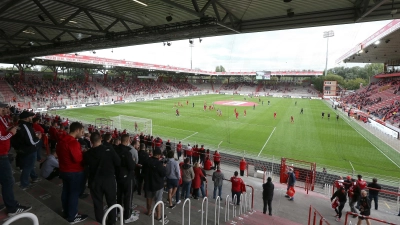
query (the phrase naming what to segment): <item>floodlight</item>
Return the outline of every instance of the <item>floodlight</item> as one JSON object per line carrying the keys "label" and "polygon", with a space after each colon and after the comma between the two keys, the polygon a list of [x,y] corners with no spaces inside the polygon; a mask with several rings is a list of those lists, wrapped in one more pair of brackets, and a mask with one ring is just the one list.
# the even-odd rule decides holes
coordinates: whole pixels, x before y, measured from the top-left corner
{"label": "floodlight", "polygon": [[378,40],[375,42],[375,46],[376,45],[380,44],[380,40]]}
{"label": "floodlight", "polygon": [[171,43],[169,42],[167,42],[167,46],[171,46]]}
{"label": "floodlight", "polygon": [[192,44],[193,44],[193,40],[191,39],[189,39],[189,43]]}

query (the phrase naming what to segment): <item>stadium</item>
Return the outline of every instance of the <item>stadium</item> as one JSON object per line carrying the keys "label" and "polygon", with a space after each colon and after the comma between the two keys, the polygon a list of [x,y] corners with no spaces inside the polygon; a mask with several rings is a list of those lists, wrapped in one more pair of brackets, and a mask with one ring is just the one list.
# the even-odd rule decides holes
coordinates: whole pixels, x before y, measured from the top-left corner
{"label": "stadium", "polygon": [[[146,207],[147,194],[139,194],[142,187],[131,186],[129,208],[124,203],[111,204],[101,195],[100,204],[96,199],[91,176],[97,177],[102,167],[96,164],[97,169],[90,173],[90,165],[81,166],[85,178],[76,204],[79,209],[72,219],[67,215],[64,195],[67,191],[66,170],[50,180],[38,178],[28,173],[32,181],[24,187],[25,154],[12,139],[4,156],[11,161],[6,163],[15,182],[2,177],[2,188],[11,184],[12,198],[18,199],[18,205],[30,205],[11,212],[9,192],[2,191],[0,219],[5,224],[120,224],[133,222],[139,224],[159,223],[168,224],[202,223],[248,224],[357,224],[357,217],[370,219],[374,224],[398,224],[400,213],[400,77],[398,56],[400,19],[394,10],[400,5],[398,1],[361,1],[323,4],[319,1],[278,1],[274,4],[255,1],[247,6],[238,1],[209,0],[177,1],[104,1],[23,0],[0,2],[0,62],[11,66],[0,70],[0,98],[4,131],[11,135],[12,125],[20,126],[24,114],[35,116],[43,128],[57,127],[56,137],[49,131],[43,131],[38,140],[37,154],[30,170],[37,174],[42,174],[42,167],[56,150],[59,162],[64,163],[61,144],[76,122],[81,125],[84,136],[74,139],[86,139],[86,145],[79,142],[82,150],[94,143],[90,137],[100,133],[104,145],[108,134],[117,153],[124,136],[129,138],[129,146],[143,145],[148,155],[155,157],[158,148],[163,152],[159,163],[167,161],[169,151],[177,163],[184,163],[184,158],[200,162],[204,170],[200,188],[192,187],[193,198],[168,200],[169,178],[164,178],[161,199]],[[352,86],[344,81],[338,68],[327,70],[299,69],[228,71],[221,68],[214,71],[96,56],[97,50],[161,42],[165,48],[179,40],[188,40],[191,48],[196,39],[226,35],[375,21],[391,19],[387,24],[337,59],[336,64],[349,66],[353,63],[380,64],[381,69],[371,71],[365,80]],[[331,204],[333,194],[345,188],[358,174],[368,183],[377,178],[379,182],[379,211],[375,198],[375,212],[370,199],[371,214],[364,218],[361,210],[354,210],[346,204],[336,219]],[[275,187],[273,217],[263,214],[263,185],[271,177]],[[215,200],[214,169],[206,168],[205,161],[218,162],[225,176],[221,198]],[[244,182],[241,194],[234,198],[232,175],[240,170]],[[288,176],[294,169],[296,201],[288,201],[285,197],[289,192]],[[80,152],[82,165],[93,159]],[[288,8],[283,15],[274,15],[277,8]],[[372,196],[376,188],[369,186],[363,188]],[[134,182],[139,182],[138,174],[143,170],[136,167]],[[202,189],[201,201],[195,201],[198,189]],[[154,21],[143,19],[146,14],[154,14]],[[162,205],[161,217],[157,216],[159,212],[154,204]],[[127,8],[144,16],[130,15]],[[144,177],[144,193],[149,178]],[[104,211],[99,219],[99,204]],[[239,19],[239,10],[247,16]],[[92,54],[79,53],[89,50]]]}

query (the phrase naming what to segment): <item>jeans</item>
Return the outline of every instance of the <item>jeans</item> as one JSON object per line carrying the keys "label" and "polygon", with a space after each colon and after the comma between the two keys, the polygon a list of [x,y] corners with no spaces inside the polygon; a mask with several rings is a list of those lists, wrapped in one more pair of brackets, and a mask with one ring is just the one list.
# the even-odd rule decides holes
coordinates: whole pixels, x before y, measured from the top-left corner
{"label": "jeans", "polygon": [[216,194],[218,188],[218,195],[221,199],[222,198],[221,194],[222,190],[222,185],[220,186],[214,186],[213,197],[213,199],[216,199]]}
{"label": "jeans", "polygon": [[206,197],[206,193],[204,187],[204,182],[202,181],[200,188],[202,195],[203,198]]}
{"label": "jeans", "polygon": [[369,194],[369,196],[368,196],[372,206],[372,200],[374,200],[375,206],[375,210],[378,210],[378,195],[373,194]]}
{"label": "jeans", "polygon": [[357,201],[356,199],[351,198],[349,202],[349,207],[350,205],[351,212],[356,213],[357,213],[356,208],[355,210],[355,205]]}
{"label": "jeans", "polygon": [[34,168],[36,160],[37,152],[34,152],[29,154],[21,157],[21,168],[22,170],[20,178],[20,187],[23,188],[28,187],[30,183],[29,181],[29,177],[33,180],[37,179],[38,177],[35,172],[35,170]]}
{"label": "jeans", "polygon": [[78,212],[78,206],[79,194],[81,193],[82,189],[82,184],[84,181],[84,173],[82,172],[60,172],[60,178],[61,178],[63,182],[62,195],[61,194],[62,207],[64,211],[65,216],[66,216],[68,221],[73,221],[75,217]]}
{"label": "jeans", "polygon": [[182,194],[183,194],[185,199],[190,197],[190,190],[192,181],[187,182],[183,181]]}
{"label": "jeans", "polygon": [[8,157],[2,156],[0,159],[0,184],[2,189],[1,192],[5,207],[6,207],[8,213],[9,212],[15,212],[17,207],[17,202],[14,197],[13,187],[14,183],[14,178],[12,174],[11,164],[10,163]]}
{"label": "jeans", "polygon": [[236,194],[237,200],[236,204],[239,205],[240,204],[240,200],[241,192],[233,192],[232,190],[232,200],[233,204],[234,204],[233,200],[234,202],[234,197]]}

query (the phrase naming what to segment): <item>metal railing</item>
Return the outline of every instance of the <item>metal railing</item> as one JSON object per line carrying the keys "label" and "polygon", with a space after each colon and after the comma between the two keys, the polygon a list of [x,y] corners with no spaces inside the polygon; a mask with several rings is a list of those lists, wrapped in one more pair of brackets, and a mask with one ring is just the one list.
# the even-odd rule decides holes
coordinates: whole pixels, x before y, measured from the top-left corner
{"label": "metal railing", "polygon": [[319,219],[319,223],[317,224],[321,225],[325,224],[330,225],[330,224],[317,210],[310,205],[309,211],[308,224],[309,225],[316,225],[316,224],[318,220],[318,216],[320,217]]}
{"label": "metal railing", "polygon": [[236,209],[237,203],[236,205],[237,199],[237,195],[235,195],[237,194],[233,195],[232,208],[232,218],[235,218],[236,216]]}
{"label": "metal railing", "polygon": [[21,213],[21,214],[14,216],[7,220],[3,225],[9,225],[14,222],[22,218],[26,218],[30,219],[33,223],[33,225],[39,225],[39,222],[37,216],[31,213]]}
{"label": "metal railing", "polygon": [[[215,224],[219,225],[220,215],[220,210],[221,206],[220,208],[221,199],[218,195],[215,201],[215,218],[214,220],[218,222]],[[218,219],[217,216],[217,210],[218,212]]]}
{"label": "metal railing", "polygon": [[162,212],[161,216],[162,218],[162,225],[166,224],[165,223],[165,219],[164,214],[165,216],[164,207],[164,202],[162,201],[158,201],[160,202],[157,202],[153,208],[152,213],[152,225],[154,225],[154,214],[158,205],[161,204]]}
{"label": "metal railing", "polygon": [[345,221],[345,225],[349,224],[348,223],[348,216],[350,215],[362,217],[365,219],[367,219],[375,221],[386,224],[392,225],[396,225],[398,223],[393,223],[382,220],[367,216],[363,216],[359,214],[351,212],[347,212],[346,214]]}
{"label": "metal railing", "polygon": [[189,208],[188,212],[189,216],[188,225],[190,225],[191,209],[191,201],[188,197],[184,202],[182,206],[182,225],[186,224],[185,223],[185,214],[184,209],[187,202],[189,202],[189,206],[188,210]]}
{"label": "metal railing", "polygon": [[102,225],[106,225],[106,220],[108,215],[114,208],[118,208],[120,211],[120,225],[123,225],[123,211],[124,211],[122,206],[118,204],[115,204],[113,205],[109,208],[108,208],[103,217],[102,221]]}
{"label": "metal railing", "polygon": [[229,219],[229,203],[230,197],[231,196],[227,195],[225,203],[226,204],[225,211],[225,221],[226,223]]}
{"label": "metal railing", "polygon": [[[202,202],[201,213],[202,214],[201,217],[201,225],[203,225],[203,222],[204,212],[206,213],[205,220],[205,225],[207,225],[208,215],[208,198],[206,197],[204,197]],[[206,211],[204,211],[204,204],[206,201]]]}

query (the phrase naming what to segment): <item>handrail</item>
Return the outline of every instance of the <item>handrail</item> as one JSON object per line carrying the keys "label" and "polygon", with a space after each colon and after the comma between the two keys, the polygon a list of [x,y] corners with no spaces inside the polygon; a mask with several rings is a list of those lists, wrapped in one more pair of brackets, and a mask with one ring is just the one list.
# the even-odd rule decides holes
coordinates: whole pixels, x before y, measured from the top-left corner
{"label": "handrail", "polygon": [[204,202],[207,201],[206,208],[206,212],[205,210],[206,214],[206,220],[205,225],[207,225],[208,215],[208,198],[206,197],[204,197],[202,202],[202,206],[201,213],[202,211],[201,220],[201,225],[203,225],[203,221],[204,209]]}
{"label": "handrail", "polygon": [[366,219],[368,219],[383,223],[391,225],[396,225],[396,223],[393,223],[382,220],[367,216],[365,216],[355,213],[348,211],[346,214],[345,220],[345,224],[347,224],[348,218],[349,215],[358,216],[360,216]]}
{"label": "handrail", "polygon": [[164,202],[162,201],[158,201],[160,202],[157,202],[153,208],[152,213],[152,225],[154,225],[154,214],[156,210],[156,208],[160,203],[162,207],[162,225],[166,224],[165,223],[165,221],[164,214],[165,216],[164,207]]}
{"label": "handrail", "polygon": [[[215,221],[217,221],[217,223],[215,224],[219,225],[220,215],[220,207],[221,199],[218,195],[215,201]],[[217,206],[218,208],[218,220],[217,217]],[[218,206],[217,204],[218,202]]]}
{"label": "handrail", "polygon": [[22,213],[18,215],[12,217],[3,224],[4,225],[9,225],[14,222],[22,218],[26,218],[30,219],[33,223],[33,225],[39,225],[39,222],[37,216],[32,213]]}
{"label": "handrail", "polygon": [[188,197],[184,202],[182,206],[182,225],[184,225],[184,209],[186,202],[189,202],[189,224],[190,225],[190,221],[191,207],[191,201]]}
{"label": "handrail", "polygon": [[[330,225],[330,224],[316,209],[311,206],[313,205],[310,205],[309,212],[308,225],[311,225],[311,217],[312,213],[314,215],[313,218],[312,224],[315,225],[317,221],[317,213],[320,216],[319,225],[323,225],[323,221],[324,222],[328,225]],[[314,210],[314,213],[311,212]]]}
{"label": "handrail", "polygon": [[226,222],[228,218],[229,221],[229,202],[230,198],[229,197],[231,196],[227,195],[225,205],[226,203],[225,212],[225,222]]}
{"label": "handrail", "polygon": [[120,210],[120,225],[123,225],[123,219],[121,218],[125,218],[123,216],[123,211],[124,211],[122,206],[118,204],[115,204],[113,205],[109,208],[108,208],[103,217],[102,221],[102,225],[106,225],[106,220],[109,213],[112,209],[117,208]]}

